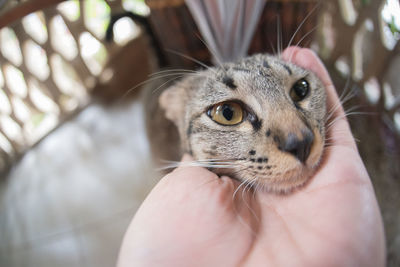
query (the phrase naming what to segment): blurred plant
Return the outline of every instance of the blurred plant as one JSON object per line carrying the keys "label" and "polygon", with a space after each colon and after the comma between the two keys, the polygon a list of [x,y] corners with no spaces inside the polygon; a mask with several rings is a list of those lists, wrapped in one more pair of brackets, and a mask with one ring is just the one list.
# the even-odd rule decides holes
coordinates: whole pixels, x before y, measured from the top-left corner
{"label": "blurred plant", "polygon": [[398,26],[395,22],[395,16],[392,15],[391,20],[388,24],[389,27],[391,32],[392,32],[392,34],[396,36],[397,35],[400,33],[400,27],[398,27]]}

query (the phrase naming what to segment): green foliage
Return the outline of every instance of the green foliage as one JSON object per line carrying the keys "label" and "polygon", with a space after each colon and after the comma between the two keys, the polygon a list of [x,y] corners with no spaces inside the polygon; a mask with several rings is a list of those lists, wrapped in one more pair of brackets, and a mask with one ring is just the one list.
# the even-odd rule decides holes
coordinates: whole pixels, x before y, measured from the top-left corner
{"label": "green foliage", "polygon": [[395,22],[395,18],[393,15],[391,18],[391,21],[389,22],[388,23],[389,28],[393,35],[399,34],[400,33],[400,29],[396,26]]}

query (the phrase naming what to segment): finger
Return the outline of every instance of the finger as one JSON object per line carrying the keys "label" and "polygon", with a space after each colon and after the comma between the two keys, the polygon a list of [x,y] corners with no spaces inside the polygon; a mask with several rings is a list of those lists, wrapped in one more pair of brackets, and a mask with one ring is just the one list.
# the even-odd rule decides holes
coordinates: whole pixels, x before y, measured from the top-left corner
{"label": "finger", "polygon": [[164,177],[163,180],[168,180],[166,181],[173,180],[179,183],[184,183],[190,185],[194,183],[198,184],[199,183],[206,183],[218,180],[218,176],[214,173],[205,168],[197,166],[193,166],[192,164],[194,160],[192,156],[188,154],[184,154],[181,160],[181,164],[172,172]]}
{"label": "finger", "polygon": [[233,192],[235,185],[235,181],[232,179],[225,176],[221,177],[206,168],[197,166],[193,166],[191,163],[195,162],[192,156],[188,154],[184,154],[182,157],[180,166],[173,170],[174,171],[164,177],[161,181],[161,186],[164,187],[165,185],[175,187],[178,185],[186,191],[192,192],[194,190],[218,190],[227,191],[224,193]]}
{"label": "finger", "polygon": [[[202,187],[208,187],[207,190],[217,190],[222,192],[225,197],[234,196],[234,194],[238,194],[239,190],[241,193],[245,187],[243,185],[241,189],[242,182],[231,178],[225,175],[219,177],[214,173],[205,168],[201,167],[188,167],[183,164],[182,166],[176,169],[177,170],[173,178],[184,179],[184,182],[195,188],[205,189]],[[182,163],[189,162],[193,161],[193,157],[188,154],[184,154],[181,160]],[[202,183],[200,187],[198,186],[199,182]],[[175,175],[178,173],[180,175]]]}
{"label": "finger", "polygon": [[[216,179],[217,177],[215,174],[204,168],[198,166],[194,166],[191,164],[194,160],[192,156],[186,153],[182,156],[179,166],[170,174],[175,174],[173,175],[166,175],[164,179],[167,178],[169,179],[170,176],[177,177],[182,177],[188,175],[192,175],[193,178],[196,179],[196,177],[203,177],[207,179]],[[181,175],[176,175],[178,173]]]}
{"label": "finger", "polygon": [[185,153],[182,158],[181,161],[182,162],[188,162],[193,161],[193,157],[188,154]]}
{"label": "finger", "polygon": [[327,98],[327,112],[332,113],[332,119],[329,121],[335,121],[328,130],[327,135],[330,138],[333,145],[343,145],[355,149],[356,147],[350,128],[336,91],[331,79],[326,69],[321,61],[318,57],[312,50],[306,48],[290,47],[283,52],[282,57],[284,59],[313,72],[320,78],[326,88]]}

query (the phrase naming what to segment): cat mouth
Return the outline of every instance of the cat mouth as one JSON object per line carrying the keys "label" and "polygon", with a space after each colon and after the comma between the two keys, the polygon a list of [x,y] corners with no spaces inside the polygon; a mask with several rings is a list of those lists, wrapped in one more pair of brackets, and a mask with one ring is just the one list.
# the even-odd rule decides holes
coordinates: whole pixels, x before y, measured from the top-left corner
{"label": "cat mouth", "polygon": [[238,159],[231,162],[229,168],[213,168],[214,172],[220,175],[226,175],[242,183],[245,183],[259,190],[276,193],[289,193],[307,183],[315,172],[318,167],[323,151],[323,144],[317,144],[311,148],[310,155],[307,160],[303,162],[292,156],[290,154],[279,152],[279,156],[272,160],[265,157],[260,157],[245,159]]}

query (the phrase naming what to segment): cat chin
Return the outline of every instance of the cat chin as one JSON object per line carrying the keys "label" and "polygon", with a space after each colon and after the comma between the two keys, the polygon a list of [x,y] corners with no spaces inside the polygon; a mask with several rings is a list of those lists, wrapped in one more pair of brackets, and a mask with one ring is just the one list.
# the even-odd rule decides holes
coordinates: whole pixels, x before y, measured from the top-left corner
{"label": "cat chin", "polygon": [[228,173],[230,172],[223,171],[219,171],[220,174],[227,175],[234,179],[239,181],[250,185],[256,190],[262,192],[266,192],[280,194],[288,194],[304,186],[311,178],[315,171],[315,168],[310,168],[306,166],[302,165],[289,170],[284,173],[277,176],[268,176],[266,177],[261,174],[256,176],[252,173],[238,172],[234,175]]}
{"label": "cat chin", "polygon": [[264,186],[263,186],[267,192],[282,194],[288,194],[306,185],[311,178],[313,171],[306,171],[306,173],[303,173],[294,177],[287,178],[285,177],[281,179],[277,178],[275,182],[266,181]]}
{"label": "cat chin", "polygon": [[322,136],[318,133],[308,158],[306,162],[302,163],[294,157],[285,153],[278,152],[275,154],[274,161],[268,161],[268,163],[272,168],[265,169],[255,165],[246,165],[249,167],[241,170],[236,168],[232,169],[213,169],[214,172],[220,175],[226,175],[258,191],[280,194],[288,194],[296,190],[299,190],[309,182],[319,166],[322,157],[324,145]]}
{"label": "cat chin", "polygon": [[300,189],[306,185],[312,178],[313,175],[315,174],[320,162],[322,150],[317,160],[305,166],[303,165],[297,168],[295,168],[283,175],[279,177],[274,177],[274,180],[269,179],[261,180],[260,183],[263,184],[262,188],[265,188],[265,191],[275,193],[284,194],[288,194]]}
{"label": "cat chin", "polygon": [[324,142],[324,138],[320,133],[315,130],[314,129],[314,134],[315,138],[314,145],[313,145],[309,156],[306,162],[306,165],[311,169],[315,169],[319,164],[320,160],[321,160],[325,144]]}

